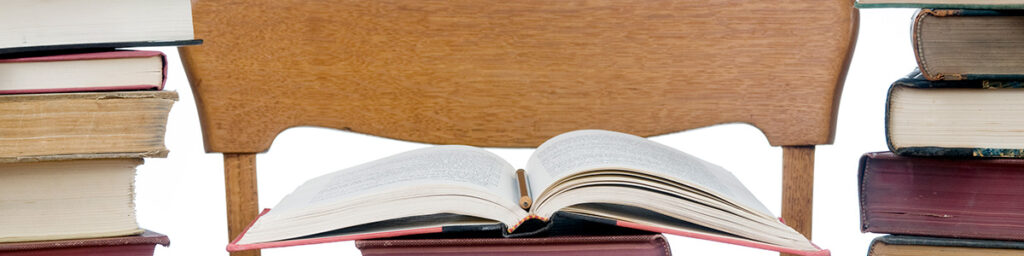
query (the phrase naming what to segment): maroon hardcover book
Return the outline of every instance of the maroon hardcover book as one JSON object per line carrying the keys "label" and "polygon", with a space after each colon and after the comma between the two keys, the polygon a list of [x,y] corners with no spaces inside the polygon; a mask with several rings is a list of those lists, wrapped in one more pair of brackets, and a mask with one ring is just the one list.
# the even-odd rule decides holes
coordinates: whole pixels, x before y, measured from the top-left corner
{"label": "maroon hardcover book", "polygon": [[86,256],[152,256],[156,245],[168,246],[170,242],[167,236],[147,230],[143,233],[138,235],[130,236],[99,238],[62,240],[31,242],[0,243],[0,255],[7,256],[59,256],[63,255]]}
{"label": "maroon hardcover book", "polygon": [[463,239],[398,239],[376,240],[359,240],[354,243],[364,256],[447,255],[480,255],[503,256],[547,255],[568,256],[582,255],[601,256],[605,255],[628,256],[666,256],[671,255],[670,248],[664,237],[659,234],[610,236],[570,236],[531,238],[485,238]]}
{"label": "maroon hardcover book", "polygon": [[1024,240],[1024,159],[996,159],[905,157],[897,156],[890,152],[866,153],[861,159],[859,176],[862,232],[936,236],[944,237],[1012,240]]}

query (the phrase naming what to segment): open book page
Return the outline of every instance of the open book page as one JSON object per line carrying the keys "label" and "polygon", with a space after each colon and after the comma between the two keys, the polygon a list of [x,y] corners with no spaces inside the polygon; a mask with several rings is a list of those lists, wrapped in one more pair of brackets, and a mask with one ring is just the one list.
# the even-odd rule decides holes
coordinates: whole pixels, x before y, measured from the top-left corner
{"label": "open book page", "polygon": [[314,234],[374,222],[419,215],[445,213],[460,214],[495,220],[506,223],[513,223],[526,216],[526,212],[517,206],[518,194],[514,168],[504,160],[486,150],[467,146],[438,146],[406,152],[318,177],[308,181],[283,199],[270,211],[258,219],[239,242],[244,243],[270,241]]}
{"label": "open book page", "polygon": [[772,216],[769,210],[754,197],[752,193],[743,186],[738,179],[729,172],[720,167],[667,146],[633,135],[601,130],[580,130],[559,135],[542,144],[534,153],[527,164],[527,171],[530,178],[530,189],[535,202],[551,184],[580,172],[596,170],[628,170],[644,172],[663,177],[704,190],[712,194],[720,196],[766,216]]}
{"label": "open book page", "polygon": [[307,208],[311,205],[344,201],[368,195],[380,196],[382,192],[397,189],[431,185],[458,186],[472,187],[489,192],[508,202],[516,202],[518,191],[513,167],[498,156],[479,148],[453,145],[432,147],[410,151],[388,157],[318,177],[306,182],[285,198],[270,213],[282,213],[297,209]]}

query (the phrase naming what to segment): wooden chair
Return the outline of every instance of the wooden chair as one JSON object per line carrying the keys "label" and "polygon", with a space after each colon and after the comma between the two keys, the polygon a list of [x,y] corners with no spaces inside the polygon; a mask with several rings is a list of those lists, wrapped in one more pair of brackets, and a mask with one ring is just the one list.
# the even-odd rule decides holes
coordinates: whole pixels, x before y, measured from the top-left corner
{"label": "wooden chair", "polygon": [[[575,129],[598,128],[650,136],[724,123],[744,122],[761,129],[772,146],[783,146],[783,218],[797,230],[810,237],[811,225],[814,146],[833,142],[839,98],[857,30],[857,13],[850,0],[791,0],[769,1],[708,0],[697,1],[481,0],[437,1],[433,0],[331,1],[280,0],[204,0],[193,3],[196,37],[206,40],[202,46],[179,49],[197,101],[206,151],[224,153],[229,237],[234,238],[257,214],[255,154],[266,151],[278,133],[293,126],[318,126],[417,142],[505,147],[534,147],[551,136]],[[258,250],[232,255],[259,255]]]}

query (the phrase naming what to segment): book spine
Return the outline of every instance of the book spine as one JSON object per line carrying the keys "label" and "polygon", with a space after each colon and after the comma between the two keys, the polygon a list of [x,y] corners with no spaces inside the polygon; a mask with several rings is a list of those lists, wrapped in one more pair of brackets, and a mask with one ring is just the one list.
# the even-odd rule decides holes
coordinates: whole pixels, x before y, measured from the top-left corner
{"label": "book spine", "polygon": [[867,167],[868,169],[869,160],[874,153],[866,153],[859,159],[858,172],[858,194],[860,210],[860,228],[862,233],[866,233],[868,228],[868,223],[867,219],[868,217],[867,208],[865,204],[866,200],[867,191],[866,190],[868,186],[865,182],[865,178]]}
{"label": "book spine", "polygon": [[156,90],[163,90],[164,86],[166,85],[168,69],[168,61],[166,55],[162,52],[160,52],[159,57],[161,60],[161,62],[162,76],[160,84],[157,86]]}
{"label": "book spine", "polygon": [[875,250],[877,245],[880,243],[878,237],[874,238],[869,245],[869,247],[866,255],[869,256],[873,256],[877,255]]}
{"label": "book spine", "polygon": [[893,94],[898,85],[895,83],[890,86],[889,90],[887,91],[885,103],[884,122],[884,132],[886,144],[888,148],[891,152],[896,152],[897,149],[893,142],[892,138],[891,123],[891,109]]}
{"label": "book spine", "polygon": [[[922,9],[917,11],[917,12],[911,26],[911,35],[912,43],[915,59],[922,75],[928,80],[943,80],[946,76],[942,74],[936,74],[929,69],[928,63],[923,52],[923,47],[921,38],[921,33],[922,31],[921,26],[924,21],[930,17],[936,15],[936,11],[931,9]],[[942,16],[949,15],[954,10],[947,10],[943,11],[939,11],[938,15]],[[950,74],[953,75],[950,80],[963,80],[961,79],[955,79],[957,74]]]}

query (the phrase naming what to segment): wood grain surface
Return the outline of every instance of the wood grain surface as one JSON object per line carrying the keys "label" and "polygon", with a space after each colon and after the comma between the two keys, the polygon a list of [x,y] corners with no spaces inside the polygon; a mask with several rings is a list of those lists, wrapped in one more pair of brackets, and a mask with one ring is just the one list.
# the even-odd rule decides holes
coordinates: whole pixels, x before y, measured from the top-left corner
{"label": "wood grain surface", "polygon": [[[225,153],[223,161],[224,165],[226,198],[229,242],[233,240],[255,220],[259,213],[257,188],[256,153],[243,153],[239,154],[229,153]],[[249,250],[251,251],[232,252],[230,256],[260,256],[260,250]]]}
{"label": "wood grain surface", "polygon": [[810,239],[812,232],[811,219],[812,221],[813,197],[814,158],[815,146],[783,146],[783,180],[782,199],[783,197],[782,217],[785,223]]}
{"label": "wood grain surface", "polygon": [[[781,216],[787,225],[803,235],[808,239],[812,239],[812,232],[814,169],[814,158],[815,146],[783,146],[782,195],[783,200]],[[793,254],[780,253],[781,256],[798,256]]]}
{"label": "wood grain surface", "polygon": [[180,49],[198,103],[207,152],[261,152],[267,150],[277,133],[294,126],[321,126],[417,142],[490,146],[534,146],[556,134],[583,128],[598,128],[649,136],[723,123],[747,122],[762,130],[772,145],[810,145],[832,143],[839,96],[855,36],[857,15],[850,0],[815,0],[601,1],[389,0],[379,1],[225,0],[194,3],[195,37],[204,39],[204,45]]}

